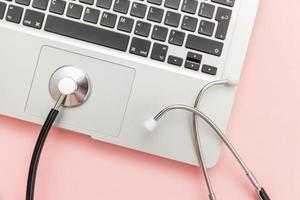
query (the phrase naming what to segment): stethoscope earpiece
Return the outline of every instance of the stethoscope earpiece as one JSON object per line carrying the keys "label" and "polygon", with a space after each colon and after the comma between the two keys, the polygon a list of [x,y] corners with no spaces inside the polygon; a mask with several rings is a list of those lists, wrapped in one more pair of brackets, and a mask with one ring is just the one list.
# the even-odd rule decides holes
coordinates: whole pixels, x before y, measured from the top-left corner
{"label": "stethoscope earpiece", "polygon": [[147,131],[152,132],[155,130],[158,124],[158,123],[155,119],[151,118],[147,120],[144,122],[144,127],[145,127]]}
{"label": "stethoscope earpiece", "polygon": [[239,83],[239,79],[232,78],[228,78],[226,79],[227,81],[228,86],[237,86]]}

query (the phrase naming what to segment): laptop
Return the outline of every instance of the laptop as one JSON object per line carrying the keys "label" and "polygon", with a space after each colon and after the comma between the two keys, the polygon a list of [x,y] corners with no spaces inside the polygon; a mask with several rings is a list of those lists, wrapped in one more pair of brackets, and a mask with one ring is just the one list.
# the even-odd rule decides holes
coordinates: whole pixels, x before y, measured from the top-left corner
{"label": "laptop", "polygon": [[[56,71],[66,66],[78,69],[85,73],[89,80],[90,86],[89,96],[82,105],[64,109],[55,125],[101,141],[193,165],[199,165],[191,127],[192,114],[176,110],[164,117],[155,132],[149,133],[143,125],[146,120],[154,116],[163,108],[172,104],[184,104],[192,106],[199,91],[204,85],[211,81],[230,78],[239,80],[259,1],[255,0],[0,0],[0,68],[1,80],[0,89],[1,93],[0,114],[38,124],[42,124],[56,100],[52,96],[49,87],[50,79]],[[208,91],[202,101],[200,109],[209,116],[225,131],[229,120],[236,93],[237,87],[218,86]],[[206,163],[210,168],[217,163],[220,155],[221,142],[213,131],[199,119],[199,130]]]}

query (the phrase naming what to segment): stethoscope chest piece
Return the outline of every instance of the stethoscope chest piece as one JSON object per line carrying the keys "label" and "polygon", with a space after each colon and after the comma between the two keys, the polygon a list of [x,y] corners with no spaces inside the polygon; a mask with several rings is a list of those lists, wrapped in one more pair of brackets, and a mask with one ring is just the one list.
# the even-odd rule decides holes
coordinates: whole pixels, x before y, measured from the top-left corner
{"label": "stethoscope chest piece", "polygon": [[78,106],[84,103],[88,98],[90,91],[90,82],[88,78],[87,74],[80,69],[73,66],[64,66],[62,67],[57,69],[52,75],[49,81],[49,90],[52,97],[55,101],[59,99],[59,98],[62,93],[66,95],[65,101],[62,104],[62,106],[67,107],[73,107]]}

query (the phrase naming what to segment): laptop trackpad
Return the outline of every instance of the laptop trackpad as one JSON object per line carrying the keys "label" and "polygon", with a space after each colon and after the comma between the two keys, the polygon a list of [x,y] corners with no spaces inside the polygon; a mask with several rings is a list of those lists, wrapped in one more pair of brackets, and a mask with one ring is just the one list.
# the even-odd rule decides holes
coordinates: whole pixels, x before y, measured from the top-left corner
{"label": "laptop trackpad", "polygon": [[118,136],[122,125],[135,75],[135,70],[129,67],[89,57],[46,46],[42,48],[34,76],[25,111],[32,115],[45,118],[50,109],[55,102],[50,95],[48,86],[50,78],[54,71],[63,66],[69,65],[77,67],[88,74],[91,84],[91,88],[89,98],[83,105],[72,108],[65,108],[61,115],[60,124],[64,127],[69,127],[70,129],[83,130],[84,133],[105,134],[112,136]]}

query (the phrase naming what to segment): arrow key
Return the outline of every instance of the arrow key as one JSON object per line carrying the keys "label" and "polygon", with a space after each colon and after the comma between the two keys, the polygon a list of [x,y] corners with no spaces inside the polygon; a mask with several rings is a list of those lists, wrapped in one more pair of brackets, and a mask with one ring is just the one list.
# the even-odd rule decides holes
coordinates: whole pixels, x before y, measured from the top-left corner
{"label": "arrow key", "polygon": [[188,60],[186,60],[185,64],[185,68],[190,69],[196,71],[198,71],[200,67],[200,64],[198,63],[193,62]]}
{"label": "arrow key", "polygon": [[182,58],[170,55],[168,58],[168,63],[173,65],[180,66],[182,65],[183,61],[183,59]]}
{"label": "arrow key", "polygon": [[211,75],[216,75],[217,73],[217,68],[213,66],[207,65],[204,64],[202,67],[202,68],[201,72]]}

